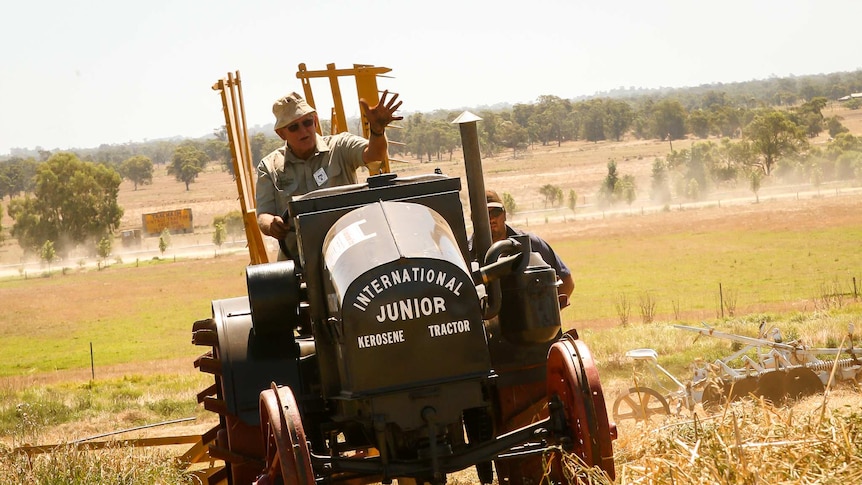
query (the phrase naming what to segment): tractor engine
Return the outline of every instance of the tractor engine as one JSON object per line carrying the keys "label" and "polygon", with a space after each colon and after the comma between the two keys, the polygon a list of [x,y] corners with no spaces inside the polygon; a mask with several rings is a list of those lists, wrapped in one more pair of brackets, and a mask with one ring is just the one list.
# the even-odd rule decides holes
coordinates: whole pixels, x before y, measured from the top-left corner
{"label": "tractor engine", "polygon": [[338,404],[333,421],[360,423],[364,435],[381,437],[381,425],[385,425],[385,441],[401,452],[429,442],[428,426],[443,430],[449,425],[459,423],[464,409],[486,405],[480,383],[492,373],[477,293],[455,237],[446,220],[430,208],[416,203],[382,201],[350,211],[338,219],[326,233],[321,250],[327,317],[317,325],[315,337],[318,353],[336,355],[331,372],[322,376],[324,396]]}

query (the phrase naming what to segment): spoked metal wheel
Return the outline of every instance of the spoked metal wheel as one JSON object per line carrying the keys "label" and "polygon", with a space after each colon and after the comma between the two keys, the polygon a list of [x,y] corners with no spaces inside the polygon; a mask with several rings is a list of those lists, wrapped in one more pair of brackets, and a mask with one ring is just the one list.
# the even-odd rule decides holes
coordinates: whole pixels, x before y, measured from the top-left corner
{"label": "spoked metal wheel", "polygon": [[261,392],[260,399],[261,431],[264,438],[266,451],[266,462],[264,474],[256,483],[261,484],[313,485],[315,481],[310,452],[293,392],[289,387],[280,387],[273,383],[271,389]]}
{"label": "spoked metal wheel", "polygon": [[670,414],[670,407],[665,398],[657,391],[651,388],[645,387],[636,387],[628,389],[627,393],[620,395],[615,401],[613,407],[613,414],[614,420],[618,423],[623,420],[632,419],[636,421],[645,421],[657,416],[666,416]]}
{"label": "spoked metal wheel", "polygon": [[605,402],[597,370],[586,344],[566,333],[563,339],[553,344],[549,350],[547,362],[547,379],[548,397],[558,396],[563,406],[568,429],[574,442],[574,453],[588,466],[599,466],[613,480],[615,475],[612,442],[616,437],[616,427],[609,424]]}

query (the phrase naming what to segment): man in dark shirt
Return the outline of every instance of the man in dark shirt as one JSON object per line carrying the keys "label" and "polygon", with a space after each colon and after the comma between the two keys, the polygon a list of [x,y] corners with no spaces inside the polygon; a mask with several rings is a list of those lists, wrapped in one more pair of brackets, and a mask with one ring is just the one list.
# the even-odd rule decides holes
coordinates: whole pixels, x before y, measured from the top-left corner
{"label": "man in dark shirt", "polygon": [[554,269],[561,283],[558,287],[558,294],[561,298],[561,308],[568,305],[568,300],[574,289],[574,283],[570,269],[565,264],[546,241],[534,234],[513,228],[506,223],[506,210],[500,197],[494,190],[486,190],[486,196],[487,206],[489,213],[492,243],[500,241],[515,235],[524,234],[529,235],[532,251],[539,253],[545,262]]}

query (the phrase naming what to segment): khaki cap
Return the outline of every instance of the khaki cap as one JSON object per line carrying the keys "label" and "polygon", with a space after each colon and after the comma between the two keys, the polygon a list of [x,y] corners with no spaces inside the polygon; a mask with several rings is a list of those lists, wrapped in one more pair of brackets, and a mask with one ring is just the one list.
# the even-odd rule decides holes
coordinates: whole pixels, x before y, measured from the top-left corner
{"label": "khaki cap", "polygon": [[298,93],[294,92],[280,98],[274,102],[272,109],[276,119],[274,127],[276,131],[290,124],[300,118],[315,111]]}
{"label": "khaki cap", "polygon": [[486,199],[488,208],[504,208],[502,200],[496,192],[492,190],[486,190]]}

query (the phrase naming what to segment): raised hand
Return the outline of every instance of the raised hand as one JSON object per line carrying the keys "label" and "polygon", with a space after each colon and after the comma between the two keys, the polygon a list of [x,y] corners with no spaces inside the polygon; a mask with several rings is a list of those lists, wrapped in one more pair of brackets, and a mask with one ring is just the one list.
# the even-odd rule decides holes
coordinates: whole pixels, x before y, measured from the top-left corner
{"label": "raised hand", "polygon": [[395,116],[394,114],[400,107],[403,102],[398,101],[398,93],[394,94],[391,99],[387,100],[389,93],[387,89],[382,94],[380,100],[375,106],[371,107],[365,99],[360,99],[360,104],[370,128],[372,132],[382,133],[385,129],[387,125],[393,121],[402,120],[403,116]]}

